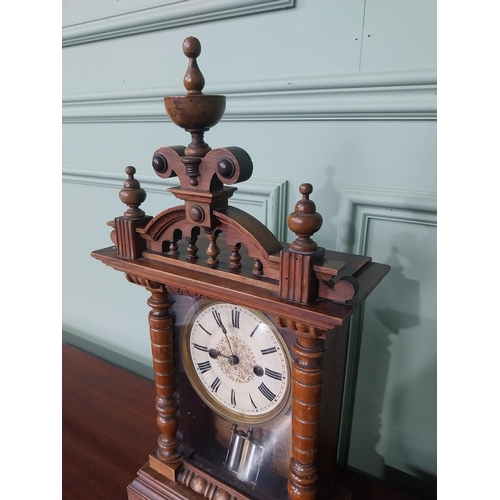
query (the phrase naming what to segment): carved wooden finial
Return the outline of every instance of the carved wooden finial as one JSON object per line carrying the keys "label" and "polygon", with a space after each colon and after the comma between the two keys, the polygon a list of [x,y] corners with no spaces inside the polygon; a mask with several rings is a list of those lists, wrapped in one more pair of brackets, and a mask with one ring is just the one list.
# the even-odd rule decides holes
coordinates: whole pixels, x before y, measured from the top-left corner
{"label": "carved wooden finial", "polygon": [[201,45],[198,39],[194,37],[187,37],[183,43],[183,52],[189,59],[188,67],[184,79],[184,86],[188,92],[188,95],[201,94],[205,84],[205,80],[198,66],[196,58],[201,54]]}
{"label": "carved wooden finial", "polygon": [[314,252],[318,247],[317,243],[310,237],[321,228],[323,220],[322,216],[316,212],[316,205],[309,197],[313,190],[312,184],[306,183],[300,185],[299,191],[302,195],[302,199],[296,203],[294,212],[289,215],[288,220],[288,227],[296,234],[297,238],[290,244],[290,248],[296,251],[303,252]]}
{"label": "carved wooden finial", "polygon": [[124,217],[128,219],[136,219],[144,217],[145,212],[138,207],[146,200],[146,191],[140,187],[140,183],[133,177],[137,170],[132,166],[126,166],[125,172],[128,176],[127,180],[125,180],[123,189],[119,193],[120,200],[130,208],[124,213]]}
{"label": "carved wooden finial", "polygon": [[187,37],[183,43],[183,52],[189,59],[188,67],[184,79],[184,85],[187,91],[187,95],[181,96],[170,96],[164,98],[165,108],[172,121],[178,126],[183,128],[191,134],[191,142],[185,150],[184,155],[186,159],[186,169],[189,173],[191,186],[198,186],[199,167],[200,159],[204,157],[211,149],[204,139],[204,133],[221,121],[226,105],[226,97],[219,95],[206,95],[201,92],[206,82],[198,66],[196,58],[201,54],[201,45],[198,39],[194,37]]}
{"label": "carved wooden finial", "polygon": [[[201,45],[197,38],[191,37],[187,37],[183,44],[183,49],[184,53],[189,59],[189,64],[184,79],[184,85],[188,92],[186,96],[173,96],[165,97],[164,101],[166,110],[169,116],[175,124],[190,132],[195,131],[199,134],[206,131],[217,124],[223,116],[226,104],[226,100],[225,96],[217,95],[207,95],[202,93],[205,81],[203,76],[198,67],[196,59],[201,52]],[[203,153],[209,152],[210,148]]]}

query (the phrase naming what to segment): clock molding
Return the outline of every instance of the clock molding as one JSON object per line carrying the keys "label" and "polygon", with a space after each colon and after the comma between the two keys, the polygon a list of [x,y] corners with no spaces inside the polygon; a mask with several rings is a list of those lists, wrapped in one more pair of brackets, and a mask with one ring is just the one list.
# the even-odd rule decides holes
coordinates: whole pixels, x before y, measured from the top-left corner
{"label": "clock molding", "polygon": [[[291,500],[313,500],[323,498],[349,498],[349,494],[338,489],[325,488],[318,479],[328,468],[318,453],[324,406],[334,401],[337,408],[334,420],[338,425],[349,318],[389,271],[389,266],[372,262],[370,257],[332,251],[319,247],[311,237],[321,228],[322,218],[310,197],[314,188],[306,182],[299,187],[301,198],[288,218],[288,226],[297,238],[289,244],[281,243],[259,220],[228,204],[237,184],[251,178],[253,167],[249,154],[240,147],[211,148],[204,140],[204,134],[219,122],[225,110],[225,96],[203,94],[204,78],[196,63],[202,47],[195,37],[184,40],[183,49],[189,61],[184,80],[187,95],[165,97],[165,107],[172,121],[192,135],[189,146],[161,147],[153,153],[152,167],[160,178],[178,177],[179,186],[167,189],[184,203],[150,217],[140,208],[147,195],[135,178],[136,168],[126,167],[127,178],[118,196],[128,209],[110,223],[113,246],[92,252],[92,257],[125,274],[127,281],[144,287],[149,293],[149,322],[156,390],[157,423],[160,431],[157,447],[128,489],[129,499],[250,500],[254,498],[186,459],[182,451],[182,439],[178,436],[179,418],[178,366],[174,316],[171,311],[174,295],[224,302],[256,310],[273,318],[278,326],[294,333],[291,392],[291,449],[287,490]],[[325,343],[329,338],[342,339],[336,354],[336,373],[323,365]],[[324,385],[333,383],[336,396],[325,396]]]}

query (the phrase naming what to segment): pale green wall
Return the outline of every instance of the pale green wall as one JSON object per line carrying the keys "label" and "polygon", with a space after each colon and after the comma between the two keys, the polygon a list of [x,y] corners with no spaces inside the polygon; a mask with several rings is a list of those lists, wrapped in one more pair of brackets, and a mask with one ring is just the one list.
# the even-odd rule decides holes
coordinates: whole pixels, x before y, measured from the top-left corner
{"label": "pale green wall", "polygon": [[[150,159],[157,147],[187,143],[187,134],[168,121],[163,109],[162,96],[183,91],[182,80],[187,62],[180,49],[185,36],[198,36],[203,48],[199,63],[207,82],[204,92],[228,94],[227,116],[205,138],[212,147],[238,145],[247,150],[255,163],[252,183],[236,200],[237,205],[255,214],[284,239],[291,239],[281,221],[293,208],[302,181],[314,184],[313,197],[325,223],[314,239],[327,248],[370,254],[375,260],[393,265],[391,273],[367,302],[364,316],[353,323],[353,338],[361,347],[353,418],[343,422],[347,433],[352,424],[351,442],[344,440],[344,449],[349,449],[349,465],[383,478],[385,465],[416,475],[436,473],[436,73],[436,2],[423,0],[298,0],[287,9],[235,16],[233,7],[287,6],[285,1],[192,0],[185,2],[150,1],[146,6],[159,8],[127,14],[132,2],[82,2],[63,0],[63,130],[63,326],[68,339],[89,349],[103,347],[101,354],[146,375],[151,373],[146,298],[143,288],[129,284],[123,276],[90,258],[90,251],[110,245],[108,222],[125,211],[118,197],[125,166],[135,165],[138,178],[150,193],[142,208],[151,215],[178,203],[162,190],[167,186],[151,172]],[[132,30],[132,36],[110,36],[110,29]],[[164,23],[163,30],[147,31],[153,20]],[[85,44],[77,36],[95,37]]]}

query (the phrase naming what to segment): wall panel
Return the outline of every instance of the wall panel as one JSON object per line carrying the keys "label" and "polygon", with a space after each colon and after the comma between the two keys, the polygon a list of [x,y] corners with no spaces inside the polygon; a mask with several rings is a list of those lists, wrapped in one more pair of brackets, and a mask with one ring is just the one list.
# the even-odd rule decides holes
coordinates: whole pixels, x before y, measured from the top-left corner
{"label": "wall panel", "polygon": [[349,356],[350,383],[356,387],[355,391],[347,391],[344,404],[344,433],[351,437],[343,440],[344,452],[351,466],[383,478],[388,466],[416,475],[436,475],[436,406],[437,400],[436,377],[437,348],[436,341],[437,307],[436,288],[437,217],[436,197],[434,193],[383,189],[369,189],[346,185],[342,191],[339,237],[339,249],[372,256],[375,260],[391,265],[391,271],[381,284],[376,295],[365,304],[362,312],[356,315],[352,323]]}

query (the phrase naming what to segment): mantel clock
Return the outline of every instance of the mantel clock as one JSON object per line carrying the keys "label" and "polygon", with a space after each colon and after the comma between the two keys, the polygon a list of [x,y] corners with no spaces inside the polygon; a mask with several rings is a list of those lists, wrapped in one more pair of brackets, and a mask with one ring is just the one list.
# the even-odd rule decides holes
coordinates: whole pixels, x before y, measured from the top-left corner
{"label": "mantel clock", "polygon": [[322,219],[310,197],[313,187],[307,183],[300,185],[301,198],[288,218],[288,226],[297,238],[289,244],[279,242],[269,230],[252,216],[228,204],[237,184],[250,178],[253,168],[250,156],[241,147],[209,148],[203,134],[220,121],[225,110],[225,96],[203,94],[204,80],[196,62],[202,47],[195,37],[186,38],[182,47],[189,61],[184,80],[187,95],[164,98],[165,108],[172,121],[192,135],[189,146],[160,147],[153,155],[152,166],[159,178],[177,177],[180,185],[167,189],[184,203],[149,217],[140,207],[147,195],[135,178],[135,167],[126,167],[127,178],[119,196],[128,209],[110,223],[113,246],[93,252],[91,256],[124,273],[128,281],[143,287],[151,294],[149,320],[156,391],[157,422],[160,430],[157,446],[128,488],[128,500],[204,500],[302,500],[350,498],[350,493],[334,485],[331,478],[336,456],[348,333],[348,319],[390,269],[368,257],[330,251],[318,246],[311,236],[322,226]]}

